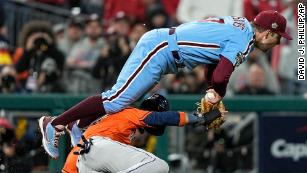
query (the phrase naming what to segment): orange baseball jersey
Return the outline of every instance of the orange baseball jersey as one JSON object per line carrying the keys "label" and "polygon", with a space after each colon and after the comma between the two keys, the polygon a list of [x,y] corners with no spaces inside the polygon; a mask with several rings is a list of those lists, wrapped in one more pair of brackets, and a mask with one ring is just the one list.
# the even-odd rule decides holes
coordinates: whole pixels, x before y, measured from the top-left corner
{"label": "orange baseball jersey", "polygon": [[78,156],[78,155],[73,154],[74,152],[79,150],[79,148],[75,146],[70,152],[67,157],[66,160],[64,167],[62,169],[62,173],[78,173],[77,166],[76,167]]}
{"label": "orange baseball jersey", "polygon": [[[143,120],[152,112],[138,109],[132,107],[128,107],[120,112],[102,117],[99,121],[96,122],[87,129],[83,134],[86,139],[88,139],[93,136],[101,136],[108,137],[113,140],[126,144],[130,144],[131,140],[130,138],[132,137],[136,129],[148,126]],[[65,164],[62,170],[62,173],[77,173],[77,169],[76,165],[78,156],[73,154],[74,151],[78,151],[79,149],[78,147],[74,147],[68,156]],[[179,112],[180,118],[180,123],[177,125],[183,126],[186,121],[184,112]]]}
{"label": "orange baseball jersey", "polygon": [[147,125],[143,122],[144,118],[151,112],[129,107],[120,112],[102,117],[99,121],[90,126],[84,133],[85,138],[88,139],[93,136],[101,136],[108,137],[113,140],[123,143],[128,144],[131,142],[129,137],[133,134],[136,129],[142,127],[146,126]]}

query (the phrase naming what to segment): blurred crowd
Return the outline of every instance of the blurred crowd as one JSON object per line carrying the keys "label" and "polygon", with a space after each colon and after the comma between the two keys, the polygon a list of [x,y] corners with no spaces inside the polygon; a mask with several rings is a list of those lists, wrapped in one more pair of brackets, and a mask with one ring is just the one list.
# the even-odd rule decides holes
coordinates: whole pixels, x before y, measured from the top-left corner
{"label": "blurred crowd", "polygon": [[238,121],[229,120],[221,129],[215,130],[211,130],[207,131],[204,136],[204,129],[199,128],[193,129],[186,129],[186,138],[184,148],[186,152],[189,159],[189,162],[193,170],[200,170],[199,172],[213,173],[214,172],[222,173],[239,172],[251,172],[257,168],[256,162],[255,147],[256,149],[255,140],[255,122],[252,117],[254,115],[248,114],[241,119],[239,125]]}
{"label": "blurred crowd", "polygon": [[[36,4],[36,9],[41,5],[54,10],[54,16],[59,8],[72,13],[64,22],[56,22],[52,19],[31,19],[31,6],[29,11],[29,19],[19,28],[15,28],[18,32],[14,45],[8,41],[13,39],[8,38],[12,29],[6,25],[10,16],[4,9],[6,4],[14,1],[12,0],[0,0],[0,93],[68,93],[83,94],[98,93],[109,88],[114,84],[121,69],[138,41],[144,33],[152,29],[176,26],[182,23],[205,18],[209,16],[220,16],[225,15],[244,16],[251,21],[261,10],[275,10],[283,14],[288,21],[287,30],[295,40],[291,41],[282,40],[280,45],[268,52],[263,53],[257,49],[250,55],[246,62],[239,66],[232,75],[228,87],[227,96],[240,95],[301,95],[307,92],[307,82],[297,80],[297,3],[306,1],[302,0],[165,0],[14,0],[25,5]],[[222,131],[217,133],[209,132],[205,140],[197,135],[204,135],[196,130],[190,130],[194,133],[187,133],[186,148],[189,158],[195,162],[194,167],[204,169],[209,172],[215,170],[227,172],[237,169],[251,169],[251,141],[238,148],[238,143],[232,143],[227,134]],[[182,68],[177,75],[166,75],[162,81],[154,88],[153,92],[161,92],[165,94],[197,94],[204,93],[206,86],[206,77],[207,68],[204,64],[191,71]],[[16,165],[13,169],[19,168],[24,170],[31,169],[28,165],[22,165],[21,159],[27,159],[41,152],[35,141],[31,148],[22,151],[34,151],[31,156],[24,153],[18,153],[16,143],[22,141],[17,139],[13,126],[6,122],[2,124],[2,119],[0,119],[0,157],[6,159],[0,159],[0,171],[13,160]],[[38,159],[39,164],[46,166],[46,159]],[[239,158],[241,162],[231,163]],[[37,169],[44,168],[38,165]],[[6,166],[4,170],[10,170]]]}
{"label": "blurred crowd", "polygon": [[4,117],[4,112],[5,111],[1,110],[0,117],[0,173],[42,173],[48,171],[48,164],[49,160],[45,152],[41,146],[41,139],[36,137],[38,133],[37,131],[36,120],[31,122],[23,118],[20,119],[14,124]]}

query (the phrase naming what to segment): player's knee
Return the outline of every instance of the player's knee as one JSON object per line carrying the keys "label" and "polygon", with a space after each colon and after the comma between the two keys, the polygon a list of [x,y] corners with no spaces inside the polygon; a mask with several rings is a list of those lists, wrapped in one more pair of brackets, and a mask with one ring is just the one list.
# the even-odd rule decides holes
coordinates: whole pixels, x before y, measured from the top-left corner
{"label": "player's knee", "polygon": [[116,113],[122,111],[126,106],[120,104],[114,103],[112,104],[107,104],[109,105],[104,104],[104,108],[106,112],[106,113],[110,114],[112,113]]}
{"label": "player's knee", "polygon": [[169,171],[169,167],[167,163],[163,160],[161,159],[157,159],[157,164],[155,168],[155,172],[158,173],[168,173]]}

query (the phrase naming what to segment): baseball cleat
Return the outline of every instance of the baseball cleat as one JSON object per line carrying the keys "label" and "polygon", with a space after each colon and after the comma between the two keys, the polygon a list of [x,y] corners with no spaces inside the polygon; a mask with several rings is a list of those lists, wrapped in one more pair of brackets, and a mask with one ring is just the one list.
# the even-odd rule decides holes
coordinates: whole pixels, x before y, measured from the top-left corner
{"label": "baseball cleat", "polygon": [[79,142],[81,138],[82,134],[82,130],[78,127],[76,122],[72,123],[70,123],[66,128],[69,133],[71,141],[71,144],[72,146],[76,146]]}
{"label": "baseball cleat", "polygon": [[45,116],[44,116],[39,119],[39,125],[40,131],[42,135],[42,141],[43,147],[49,156],[50,156],[55,159],[58,158],[59,154],[58,149],[58,144],[59,136],[63,133],[61,132],[56,130],[51,124],[51,122],[53,118]]}

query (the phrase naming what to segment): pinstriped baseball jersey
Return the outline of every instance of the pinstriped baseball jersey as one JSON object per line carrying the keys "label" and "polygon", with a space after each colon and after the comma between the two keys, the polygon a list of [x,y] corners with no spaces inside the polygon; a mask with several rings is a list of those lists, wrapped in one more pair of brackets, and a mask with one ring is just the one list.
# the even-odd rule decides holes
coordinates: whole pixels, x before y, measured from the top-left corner
{"label": "pinstriped baseball jersey", "polygon": [[[220,58],[220,54],[221,55],[227,58],[235,65],[241,63],[251,50],[254,42],[254,34],[253,29],[250,24],[245,18],[241,17],[237,17],[225,16],[226,17],[213,18],[209,18],[205,20],[202,20],[189,23],[183,24],[176,28],[176,39],[179,49],[180,55],[183,60],[184,64],[189,68],[193,68],[200,64],[216,64]],[[239,58],[244,58],[242,59],[237,59],[239,54]]]}
{"label": "pinstriped baseball jersey", "polygon": [[[166,28],[158,29],[150,31],[144,34],[129,57],[120,74],[115,85],[109,90],[102,93],[103,102],[103,106],[107,113],[114,113],[119,111],[133,103],[153,87],[160,79],[163,74],[172,73],[177,73],[177,67],[183,64],[190,69],[202,64],[217,64],[221,56],[228,58],[233,64],[237,66],[242,63],[253,48],[254,38],[253,28],[245,18],[226,16],[227,17],[211,18],[204,20],[183,24],[177,27],[174,33],[169,33],[170,29]],[[179,55],[179,60],[174,58],[172,51],[177,51]]]}

